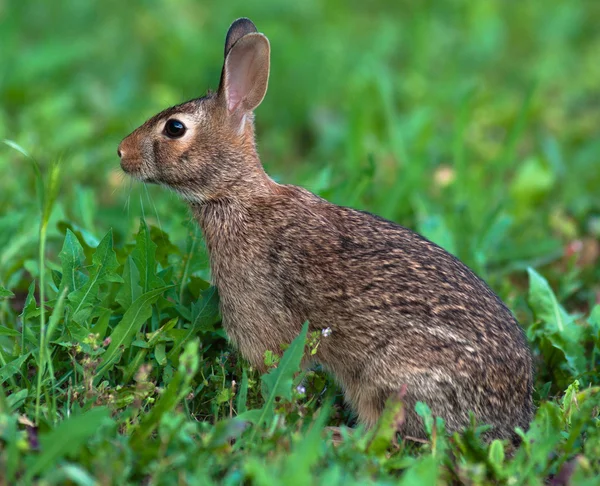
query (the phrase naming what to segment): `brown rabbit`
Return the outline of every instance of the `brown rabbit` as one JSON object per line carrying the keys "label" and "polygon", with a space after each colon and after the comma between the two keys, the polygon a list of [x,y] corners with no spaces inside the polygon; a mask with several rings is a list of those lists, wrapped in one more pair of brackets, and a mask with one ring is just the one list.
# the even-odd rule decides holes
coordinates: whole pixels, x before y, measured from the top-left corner
{"label": "brown rabbit", "polygon": [[213,280],[219,291],[224,328],[234,344],[251,364],[262,370],[265,350],[278,351],[298,335],[303,323],[308,319],[311,331],[331,328],[331,335],[322,340],[314,359],[335,376],[360,421],[370,427],[377,421],[387,399],[406,385],[407,415],[402,434],[423,438],[423,426],[413,409],[417,401],[427,402],[434,414],[444,418],[450,432],[468,425],[471,410],[481,422],[494,426],[488,437],[514,438],[514,427],[527,428],[532,415],[532,358],[524,335],[513,315],[488,286],[461,262],[434,243],[397,224],[368,213],[334,205],[299,187],[275,183],[264,171],[256,151],[253,112],[266,94],[269,72],[270,44],[249,19],[239,19],[232,24],[226,38],[224,63],[218,92],[168,109],[154,116],[121,142],[118,152],[123,170],[139,180],[161,184],[178,191],[188,202],[203,231],[209,253]]}

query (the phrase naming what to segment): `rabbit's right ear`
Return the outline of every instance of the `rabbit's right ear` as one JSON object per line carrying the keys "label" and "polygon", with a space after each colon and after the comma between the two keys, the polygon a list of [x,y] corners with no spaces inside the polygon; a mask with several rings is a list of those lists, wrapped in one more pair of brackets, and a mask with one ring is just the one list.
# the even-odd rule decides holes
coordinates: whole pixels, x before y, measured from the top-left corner
{"label": "rabbit's right ear", "polygon": [[[218,92],[218,97],[224,104],[229,115],[240,122],[244,119],[244,115],[252,111],[260,104],[266,93],[268,82],[270,62],[270,47],[268,39],[262,34],[254,32],[244,34],[233,42],[232,46],[227,50],[231,33],[231,41],[235,35],[230,27],[225,48],[227,52],[222,72],[221,81]],[[248,24],[244,22],[241,27],[249,28]]]}
{"label": "rabbit's right ear", "polygon": [[225,47],[224,56],[227,57],[227,55],[235,43],[240,39],[247,34],[252,33],[258,32],[257,28],[251,20],[247,18],[239,18],[231,24],[227,33],[225,43]]}

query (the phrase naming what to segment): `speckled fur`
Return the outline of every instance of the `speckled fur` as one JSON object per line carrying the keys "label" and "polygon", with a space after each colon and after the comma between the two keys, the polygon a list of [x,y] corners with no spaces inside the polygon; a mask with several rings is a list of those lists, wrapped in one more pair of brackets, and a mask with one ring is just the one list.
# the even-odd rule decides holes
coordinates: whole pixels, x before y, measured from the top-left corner
{"label": "speckled fur", "polygon": [[[481,279],[448,252],[410,230],[369,213],[334,205],[299,187],[277,184],[266,175],[256,152],[252,112],[266,91],[265,68],[268,74],[268,41],[246,20],[240,20],[229,33],[225,53],[236,50],[240,39],[245,38],[245,49],[252,53],[255,72],[249,72],[250,85],[264,91],[244,109],[228,110],[229,68],[226,61],[218,93],[171,108],[150,119],[120,144],[122,168],[141,180],[160,183],[179,191],[189,202],[205,238],[210,257],[213,283],[219,288],[224,327],[234,346],[255,366],[262,370],[265,350],[278,351],[298,334],[304,321],[310,321],[310,331],[331,328],[331,336],[323,338],[314,359],[336,378],[360,421],[371,427],[376,422],[388,397],[407,384],[407,417],[402,434],[423,438],[423,426],[413,409],[417,400],[427,402],[435,415],[443,416],[450,432],[468,425],[471,410],[481,422],[495,426],[487,437],[511,438],[515,426],[527,429],[532,413],[532,359],[524,335],[513,315]],[[184,115],[193,126],[188,139],[170,140],[160,132],[167,119]]]}

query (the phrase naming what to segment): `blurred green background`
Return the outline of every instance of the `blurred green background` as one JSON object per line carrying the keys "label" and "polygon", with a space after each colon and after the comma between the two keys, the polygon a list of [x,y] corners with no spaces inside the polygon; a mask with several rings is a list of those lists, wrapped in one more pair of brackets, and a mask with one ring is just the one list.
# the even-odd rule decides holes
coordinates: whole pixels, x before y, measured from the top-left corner
{"label": "blurred green background", "polygon": [[[598,484],[600,446],[597,410],[600,339],[600,241],[600,1],[528,0],[369,1],[175,0],[0,0],[0,481],[43,474],[44,484],[63,484],[68,473],[84,484],[205,484],[208,476],[223,484],[280,484],[292,478],[299,484],[362,484],[380,479],[407,484],[434,484],[437,475],[474,484],[531,484],[553,483]],[[476,443],[472,429],[445,446],[441,431],[418,450],[405,444],[390,455],[387,449],[396,429],[381,427],[383,443],[359,432],[336,448],[318,439],[322,426],[351,423],[340,401],[311,421],[334,382],[310,370],[301,391],[292,384],[295,365],[287,369],[289,385],[271,425],[245,429],[232,413],[272,411],[274,397],[263,380],[230,350],[218,322],[215,293],[207,289],[208,265],[185,203],[163,188],[133,182],[121,172],[116,152],[119,141],[153,114],[218,87],[226,31],[233,19],[249,16],[272,43],[272,68],[269,91],[256,115],[259,150],[268,173],[280,182],[302,185],[333,202],[377,213],[422,233],[462,259],[491,285],[520,319],[535,357],[535,400],[539,414],[528,435],[529,444],[514,453],[497,442],[486,449]],[[161,275],[150,286],[147,273]]]}
{"label": "blurred green background", "polygon": [[[300,184],[335,202],[375,212],[421,232],[461,258],[485,278],[517,311],[523,294],[519,289],[527,265],[550,265],[545,271],[562,300],[575,309],[586,308],[598,297],[600,214],[600,4],[596,1],[316,1],[212,1],[174,0],[98,1],[60,0],[48,2],[0,0],[0,138],[13,141],[37,161],[44,175],[57,160],[60,165],[60,190],[49,228],[48,255],[55,261],[67,226],[77,229],[92,245],[112,226],[117,246],[132,241],[141,214],[168,233],[175,244],[183,245],[189,219],[186,205],[164,189],[133,184],[120,173],[116,149],[121,139],[155,112],[217,88],[221,66],[224,37],[229,24],[237,17],[248,15],[272,42],[272,68],[268,95],[257,111],[259,147],[266,170],[279,182]],[[32,162],[4,143],[0,148],[0,285],[24,290],[36,273],[39,209]]]}

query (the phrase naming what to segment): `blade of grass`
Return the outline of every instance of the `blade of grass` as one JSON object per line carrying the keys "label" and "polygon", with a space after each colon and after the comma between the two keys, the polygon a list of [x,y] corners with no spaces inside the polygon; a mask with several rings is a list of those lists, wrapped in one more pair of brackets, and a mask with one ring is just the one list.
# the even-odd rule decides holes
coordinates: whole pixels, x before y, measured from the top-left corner
{"label": "blade of grass", "polygon": [[42,380],[46,364],[46,358],[45,299],[45,252],[47,233],[47,227],[58,192],[60,169],[59,163],[57,162],[51,167],[47,186],[43,193],[44,194],[39,236],[39,273],[40,317],[40,331],[38,371],[38,377],[36,391],[35,423],[39,424],[41,397]]}

